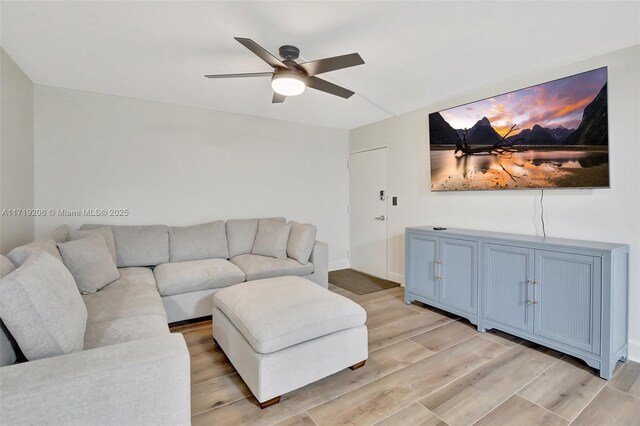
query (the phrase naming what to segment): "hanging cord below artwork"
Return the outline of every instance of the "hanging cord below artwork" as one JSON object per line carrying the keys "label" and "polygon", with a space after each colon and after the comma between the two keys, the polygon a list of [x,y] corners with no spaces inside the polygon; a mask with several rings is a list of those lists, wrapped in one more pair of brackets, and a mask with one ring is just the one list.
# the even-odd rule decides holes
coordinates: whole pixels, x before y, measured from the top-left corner
{"label": "hanging cord below artwork", "polygon": [[543,235],[545,237],[546,237],[546,233],[544,215],[544,206],[543,202],[544,196],[544,189],[542,189],[541,192],[540,204],[541,208],[541,217],[540,215],[542,225]]}

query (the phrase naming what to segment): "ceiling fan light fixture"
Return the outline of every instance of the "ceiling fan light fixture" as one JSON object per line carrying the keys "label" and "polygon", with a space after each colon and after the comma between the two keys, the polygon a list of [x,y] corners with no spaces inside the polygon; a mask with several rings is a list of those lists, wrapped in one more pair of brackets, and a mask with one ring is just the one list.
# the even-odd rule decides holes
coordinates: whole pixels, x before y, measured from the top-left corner
{"label": "ceiling fan light fixture", "polygon": [[305,91],[306,86],[302,77],[295,73],[278,73],[273,75],[272,82],[272,88],[274,92],[284,96],[296,96],[301,94]]}

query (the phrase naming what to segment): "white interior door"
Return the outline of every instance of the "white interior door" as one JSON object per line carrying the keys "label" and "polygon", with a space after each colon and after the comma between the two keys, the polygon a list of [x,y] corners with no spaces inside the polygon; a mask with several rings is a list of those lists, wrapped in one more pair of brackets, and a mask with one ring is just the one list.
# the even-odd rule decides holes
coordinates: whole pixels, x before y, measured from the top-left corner
{"label": "white interior door", "polygon": [[388,172],[387,147],[350,154],[350,268],[382,278],[387,278],[387,221],[388,217],[387,196],[387,178]]}

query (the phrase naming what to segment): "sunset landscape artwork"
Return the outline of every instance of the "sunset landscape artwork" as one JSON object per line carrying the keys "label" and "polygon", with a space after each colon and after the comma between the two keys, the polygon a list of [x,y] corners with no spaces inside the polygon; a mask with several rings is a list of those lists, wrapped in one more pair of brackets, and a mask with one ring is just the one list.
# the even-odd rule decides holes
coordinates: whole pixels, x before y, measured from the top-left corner
{"label": "sunset landscape artwork", "polygon": [[607,68],[605,67],[429,114],[429,136],[432,191],[510,189],[585,188],[609,187]]}

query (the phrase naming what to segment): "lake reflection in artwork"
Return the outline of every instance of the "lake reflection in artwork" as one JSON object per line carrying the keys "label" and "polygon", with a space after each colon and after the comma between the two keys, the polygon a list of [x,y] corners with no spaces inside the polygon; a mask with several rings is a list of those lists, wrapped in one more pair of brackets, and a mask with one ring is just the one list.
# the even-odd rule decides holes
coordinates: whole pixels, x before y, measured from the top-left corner
{"label": "lake reflection in artwork", "polygon": [[551,188],[580,186],[587,187],[597,187],[608,186],[608,152],[587,151],[555,150],[551,151],[529,150],[498,155],[484,154],[454,156],[454,149],[431,150],[431,162],[432,190],[476,190],[499,189]]}

